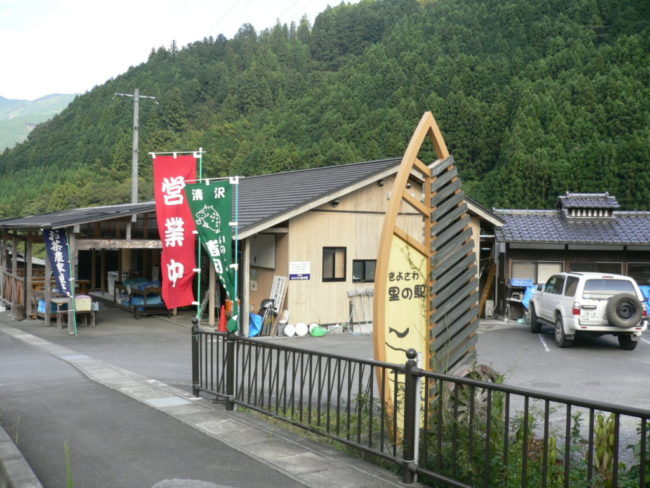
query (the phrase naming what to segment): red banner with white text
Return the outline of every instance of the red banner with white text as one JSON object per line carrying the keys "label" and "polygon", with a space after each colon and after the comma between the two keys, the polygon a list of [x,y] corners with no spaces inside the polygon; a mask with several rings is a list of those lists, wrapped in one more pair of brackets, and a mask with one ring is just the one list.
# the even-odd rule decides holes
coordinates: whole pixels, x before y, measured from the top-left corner
{"label": "red banner with white text", "polygon": [[155,155],[153,162],[156,209],[158,227],[163,250],[161,261],[162,289],[162,298],[168,309],[190,305],[194,302],[193,283],[195,264],[195,224],[184,192],[185,180],[196,180],[196,158],[192,155]]}

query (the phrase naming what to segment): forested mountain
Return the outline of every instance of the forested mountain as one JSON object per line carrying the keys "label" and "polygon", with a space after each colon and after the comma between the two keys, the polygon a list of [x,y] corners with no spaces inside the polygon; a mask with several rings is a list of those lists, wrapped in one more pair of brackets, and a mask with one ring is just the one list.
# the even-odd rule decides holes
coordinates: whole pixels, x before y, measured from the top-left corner
{"label": "forested mountain", "polygon": [[0,151],[13,146],[17,143],[25,140],[27,136],[34,126],[49,119],[54,115],[62,111],[73,99],[75,95],[61,94],[52,94],[32,101],[24,100],[8,99],[0,96]]}
{"label": "forested mountain", "polygon": [[633,0],[364,0],[357,4],[327,8],[311,25],[305,20],[258,33],[247,24],[232,38],[207,38],[180,49],[174,45],[153,50],[148,61],[75,99],[65,111],[33,130],[26,142],[0,155],[0,215],[14,216],[85,205],[129,202],[132,104],[114,94],[139,88],[142,94],[156,96],[159,103],[141,102],[141,198],[152,198],[150,159],[146,152],[205,149],[204,176],[244,175],[400,156],[424,110],[432,110],[456,159],[469,194],[487,206],[540,208],[554,206],[557,195],[566,191],[610,191],[625,208],[650,210],[650,2]]}

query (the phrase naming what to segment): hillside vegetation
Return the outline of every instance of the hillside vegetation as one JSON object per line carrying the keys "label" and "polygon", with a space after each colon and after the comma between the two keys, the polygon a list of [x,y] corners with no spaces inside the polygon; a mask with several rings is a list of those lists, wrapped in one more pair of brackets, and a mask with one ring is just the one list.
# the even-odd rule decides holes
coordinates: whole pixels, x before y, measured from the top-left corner
{"label": "hillside vegetation", "polygon": [[327,8],[311,25],[305,20],[259,32],[244,24],[234,38],[207,38],[182,48],[173,46],[153,50],[148,61],[75,99],[65,111],[33,130],[26,142],[0,155],[0,215],[17,216],[79,206],[129,202],[132,103],[114,94],[139,88],[142,94],[156,96],[159,103],[141,102],[141,198],[152,198],[150,152],[205,149],[204,176],[245,175],[401,156],[423,111],[432,110],[458,163],[468,193],[487,206],[540,208],[554,206],[558,194],[569,191],[610,191],[625,208],[650,209],[650,3],[636,0],[364,0],[358,4]]}
{"label": "hillside vegetation", "polygon": [[53,94],[32,101],[24,100],[7,99],[0,96],[0,151],[12,147],[17,143],[25,140],[30,132],[36,125],[49,119],[53,116],[62,111],[73,99],[75,95],[61,94]]}

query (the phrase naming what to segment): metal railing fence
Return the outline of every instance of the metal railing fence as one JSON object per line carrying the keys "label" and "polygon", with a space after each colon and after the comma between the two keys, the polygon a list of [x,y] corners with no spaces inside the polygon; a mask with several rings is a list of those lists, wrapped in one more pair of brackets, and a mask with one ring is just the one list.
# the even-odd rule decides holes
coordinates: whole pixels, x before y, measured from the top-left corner
{"label": "metal railing fence", "polygon": [[425,371],[417,366],[415,351],[408,351],[406,364],[400,365],[360,359],[302,349],[200,329],[196,322],[192,330],[192,374],[194,395],[205,392],[225,400],[228,409],[241,405],[335,440],[352,448],[394,463],[401,470],[403,481],[410,482],[418,477],[421,482],[434,486],[477,487],[641,487],[650,486],[650,458],[647,451],[650,411],[514,387],[469,377],[460,377]]}

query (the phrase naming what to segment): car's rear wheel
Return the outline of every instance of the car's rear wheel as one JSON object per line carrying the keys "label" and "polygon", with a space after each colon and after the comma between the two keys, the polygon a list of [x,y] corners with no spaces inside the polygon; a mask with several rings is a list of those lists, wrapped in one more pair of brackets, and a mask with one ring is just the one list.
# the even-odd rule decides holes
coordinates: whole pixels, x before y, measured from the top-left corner
{"label": "car's rear wheel", "polygon": [[539,333],[541,330],[541,325],[537,317],[534,305],[530,302],[530,329],[531,333]]}
{"label": "car's rear wheel", "polygon": [[633,340],[631,335],[629,334],[619,334],[618,336],[618,340],[620,348],[626,350],[634,350],[639,342]]}
{"label": "car's rear wheel", "polygon": [[555,326],[554,335],[555,341],[558,347],[563,348],[569,347],[573,344],[574,340],[572,339],[568,339],[566,336],[563,325],[562,319],[559,315],[556,319]]}

